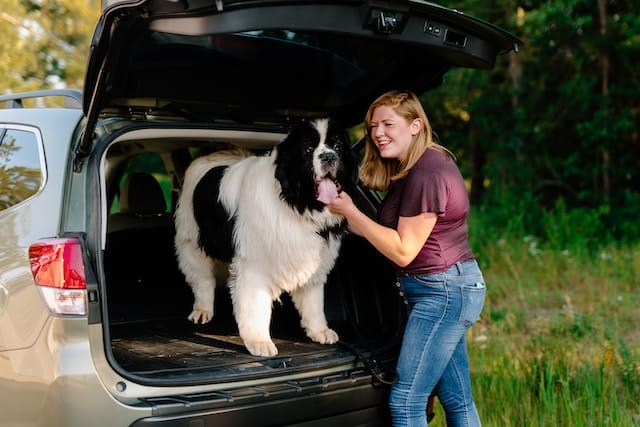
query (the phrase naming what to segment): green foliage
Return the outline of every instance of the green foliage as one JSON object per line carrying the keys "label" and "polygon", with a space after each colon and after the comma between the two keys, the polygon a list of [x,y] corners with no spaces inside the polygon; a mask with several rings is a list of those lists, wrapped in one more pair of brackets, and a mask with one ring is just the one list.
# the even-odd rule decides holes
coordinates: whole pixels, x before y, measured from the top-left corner
{"label": "green foliage", "polygon": [[100,2],[96,0],[0,0],[0,56],[4,59],[0,64],[0,87],[2,91],[20,92],[28,90],[60,87],[82,88],[91,34],[100,10]]}
{"label": "green foliage", "polygon": [[[448,72],[443,86],[425,95],[423,101],[442,143],[456,152],[464,174],[470,179],[472,201],[482,209],[493,212],[496,222],[505,223],[514,214],[527,233],[546,239],[545,229],[563,226],[567,235],[572,230],[581,230],[588,246],[600,238],[631,242],[640,239],[636,218],[640,216],[640,141],[638,136],[640,87],[640,3],[628,0],[595,2],[590,0],[532,1],[527,2],[467,0],[447,2],[448,6],[501,25],[522,38],[524,43],[520,52],[499,57],[493,71],[455,70]],[[570,213],[567,224],[551,224],[544,215],[556,208]],[[567,238],[554,234],[562,246]],[[606,6],[601,15],[598,2]]]}

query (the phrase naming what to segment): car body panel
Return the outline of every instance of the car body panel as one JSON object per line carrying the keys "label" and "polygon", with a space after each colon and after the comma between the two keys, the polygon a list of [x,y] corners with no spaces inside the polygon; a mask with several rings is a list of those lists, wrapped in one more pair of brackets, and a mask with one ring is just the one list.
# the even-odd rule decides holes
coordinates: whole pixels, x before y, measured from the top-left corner
{"label": "car body panel", "polygon": [[[82,114],[78,109],[49,109],[45,110],[16,109],[3,111],[0,128],[29,129],[36,134],[46,159],[45,166],[44,181],[40,189],[35,195],[24,201],[0,212],[0,228],[2,236],[0,240],[0,295],[0,325],[0,351],[21,349],[31,346],[39,334],[48,316],[48,312],[33,284],[33,277],[29,268],[28,249],[30,244],[41,238],[59,235],[62,217],[65,179],[73,134]],[[57,141],[41,141],[45,137],[50,138],[54,134]]]}
{"label": "car body panel", "polygon": [[92,359],[89,344],[86,318],[68,318],[50,317],[45,323],[41,333],[30,348],[11,351],[0,352],[0,406],[2,410],[2,418],[0,424],[4,426],[25,425],[36,427],[62,426],[67,427],[84,427],[90,425],[128,426],[140,418],[151,416],[153,411],[148,407],[136,407],[118,402],[101,383]]}

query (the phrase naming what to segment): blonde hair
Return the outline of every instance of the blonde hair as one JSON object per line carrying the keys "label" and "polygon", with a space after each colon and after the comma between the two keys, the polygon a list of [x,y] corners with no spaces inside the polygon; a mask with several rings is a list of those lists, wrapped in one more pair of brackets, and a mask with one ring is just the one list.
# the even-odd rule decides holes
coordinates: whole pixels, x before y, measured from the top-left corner
{"label": "blonde hair", "polygon": [[[359,174],[363,184],[367,187],[375,190],[386,191],[392,183],[406,176],[427,148],[436,148],[455,158],[449,150],[435,142],[430,123],[422,106],[419,99],[413,92],[405,90],[394,90],[379,96],[369,107],[364,120],[366,144]],[[422,126],[410,146],[406,161],[401,163],[398,159],[386,159],[381,157],[378,149],[371,137],[371,120],[374,110],[381,106],[387,106],[392,108],[396,114],[404,118],[409,124],[418,117],[422,122]]]}

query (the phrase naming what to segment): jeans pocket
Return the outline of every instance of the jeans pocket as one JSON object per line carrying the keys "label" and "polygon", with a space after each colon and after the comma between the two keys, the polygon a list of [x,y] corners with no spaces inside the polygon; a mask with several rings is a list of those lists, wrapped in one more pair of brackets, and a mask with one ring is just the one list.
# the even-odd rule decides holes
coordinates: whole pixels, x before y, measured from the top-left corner
{"label": "jeans pocket", "polygon": [[418,275],[412,276],[412,277],[416,282],[422,285],[431,286],[440,286],[444,285],[445,281],[445,276],[441,272],[436,274],[416,276]]}
{"label": "jeans pocket", "polygon": [[460,315],[460,321],[464,323],[468,327],[474,324],[478,319],[483,308],[486,291],[486,285],[482,282],[475,282],[473,285],[462,287],[462,305]]}

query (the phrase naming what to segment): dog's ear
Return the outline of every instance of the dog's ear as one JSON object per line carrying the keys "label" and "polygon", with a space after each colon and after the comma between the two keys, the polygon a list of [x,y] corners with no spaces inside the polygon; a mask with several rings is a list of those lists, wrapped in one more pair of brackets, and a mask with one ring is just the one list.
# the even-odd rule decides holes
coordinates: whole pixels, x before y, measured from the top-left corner
{"label": "dog's ear", "polygon": [[312,165],[305,160],[305,153],[309,147],[317,146],[319,135],[310,122],[302,122],[294,127],[283,141],[276,147],[275,176],[280,183],[282,189],[281,198],[300,212],[309,207],[309,203],[315,204],[315,190],[313,179],[308,172]]}

